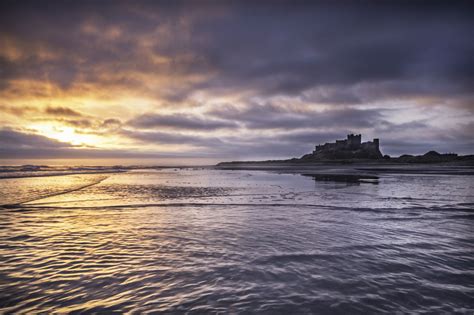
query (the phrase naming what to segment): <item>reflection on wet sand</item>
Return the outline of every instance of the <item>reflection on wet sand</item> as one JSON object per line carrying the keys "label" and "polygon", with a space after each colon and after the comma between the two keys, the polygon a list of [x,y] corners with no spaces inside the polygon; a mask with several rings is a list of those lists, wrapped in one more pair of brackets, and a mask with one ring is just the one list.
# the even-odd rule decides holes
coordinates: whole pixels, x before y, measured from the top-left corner
{"label": "reflection on wet sand", "polygon": [[378,176],[369,175],[355,174],[326,174],[322,173],[320,174],[303,174],[303,176],[307,176],[311,178],[316,181],[328,181],[348,183],[357,184],[363,183],[378,184]]}
{"label": "reflection on wet sand", "polygon": [[449,176],[385,174],[362,176],[312,176],[243,170],[237,171],[206,169],[148,170],[109,174],[87,174],[37,178],[3,179],[0,188],[1,203],[11,205],[0,210],[0,312],[48,313],[79,312],[202,312],[323,313],[437,312],[471,312],[472,278],[472,226],[474,199],[474,182],[470,176]]}

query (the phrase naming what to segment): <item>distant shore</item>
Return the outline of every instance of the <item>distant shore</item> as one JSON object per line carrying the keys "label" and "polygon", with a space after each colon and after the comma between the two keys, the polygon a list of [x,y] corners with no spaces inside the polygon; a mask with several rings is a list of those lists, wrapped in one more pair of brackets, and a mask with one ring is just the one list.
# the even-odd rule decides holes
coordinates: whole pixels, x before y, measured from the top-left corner
{"label": "distant shore", "polygon": [[339,161],[299,162],[289,161],[245,161],[223,162],[216,165],[215,168],[226,170],[251,170],[274,171],[285,173],[295,173],[311,175],[331,174],[336,175],[360,175],[388,173],[397,174],[428,174],[451,175],[474,175],[474,160],[436,163],[405,163],[382,160],[360,160],[344,161]]}
{"label": "distant shore", "polygon": [[405,154],[398,157],[391,157],[386,155],[382,158],[363,159],[357,158],[353,158],[337,159],[333,158],[329,159],[320,159],[310,155],[306,155],[300,158],[295,158],[283,160],[249,161],[235,161],[218,163],[216,167],[223,168],[258,168],[281,167],[286,168],[305,167],[319,167],[324,166],[347,165],[359,166],[361,165],[380,166],[423,165],[452,166],[474,166],[474,155],[467,155],[461,156],[454,153],[442,154],[435,151],[430,151],[422,155],[411,155]]}

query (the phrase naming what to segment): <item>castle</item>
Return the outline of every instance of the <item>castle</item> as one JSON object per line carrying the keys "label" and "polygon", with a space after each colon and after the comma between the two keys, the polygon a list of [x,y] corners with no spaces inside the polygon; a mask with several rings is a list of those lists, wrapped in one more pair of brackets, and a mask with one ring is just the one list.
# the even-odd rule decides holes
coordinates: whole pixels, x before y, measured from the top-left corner
{"label": "castle", "polygon": [[379,139],[373,139],[373,141],[361,142],[361,135],[349,134],[345,140],[338,140],[334,143],[326,143],[322,145],[317,145],[312,153],[302,157],[302,159],[315,159],[319,160],[326,159],[350,159],[354,158],[363,159],[381,159],[383,156],[379,148]]}

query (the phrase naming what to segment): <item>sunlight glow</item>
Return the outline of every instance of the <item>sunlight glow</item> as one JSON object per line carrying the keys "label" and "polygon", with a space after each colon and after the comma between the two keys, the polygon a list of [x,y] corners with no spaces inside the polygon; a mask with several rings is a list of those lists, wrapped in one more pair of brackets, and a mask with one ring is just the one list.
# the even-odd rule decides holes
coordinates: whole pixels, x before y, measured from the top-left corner
{"label": "sunlight glow", "polygon": [[35,130],[39,134],[59,141],[68,143],[77,146],[95,146],[101,144],[101,140],[98,136],[86,134],[81,134],[76,132],[74,128],[63,126],[57,126],[49,124],[30,125],[29,127]]}

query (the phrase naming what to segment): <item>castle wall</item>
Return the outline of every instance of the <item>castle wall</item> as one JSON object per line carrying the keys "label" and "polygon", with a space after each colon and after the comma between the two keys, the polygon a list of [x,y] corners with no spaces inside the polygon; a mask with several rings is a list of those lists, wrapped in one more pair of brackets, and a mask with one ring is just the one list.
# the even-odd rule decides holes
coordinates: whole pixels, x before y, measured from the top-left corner
{"label": "castle wall", "polygon": [[382,155],[379,149],[379,139],[375,138],[373,141],[361,142],[361,135],[349,134],[345,140],[338,140],[334,143],[326,143],[323,145],[319,145],[315,147],[315,151],[313,151],[313,155],[317,158],[330,159],[363,158],[367,158],[374,159],[382,158]]}

